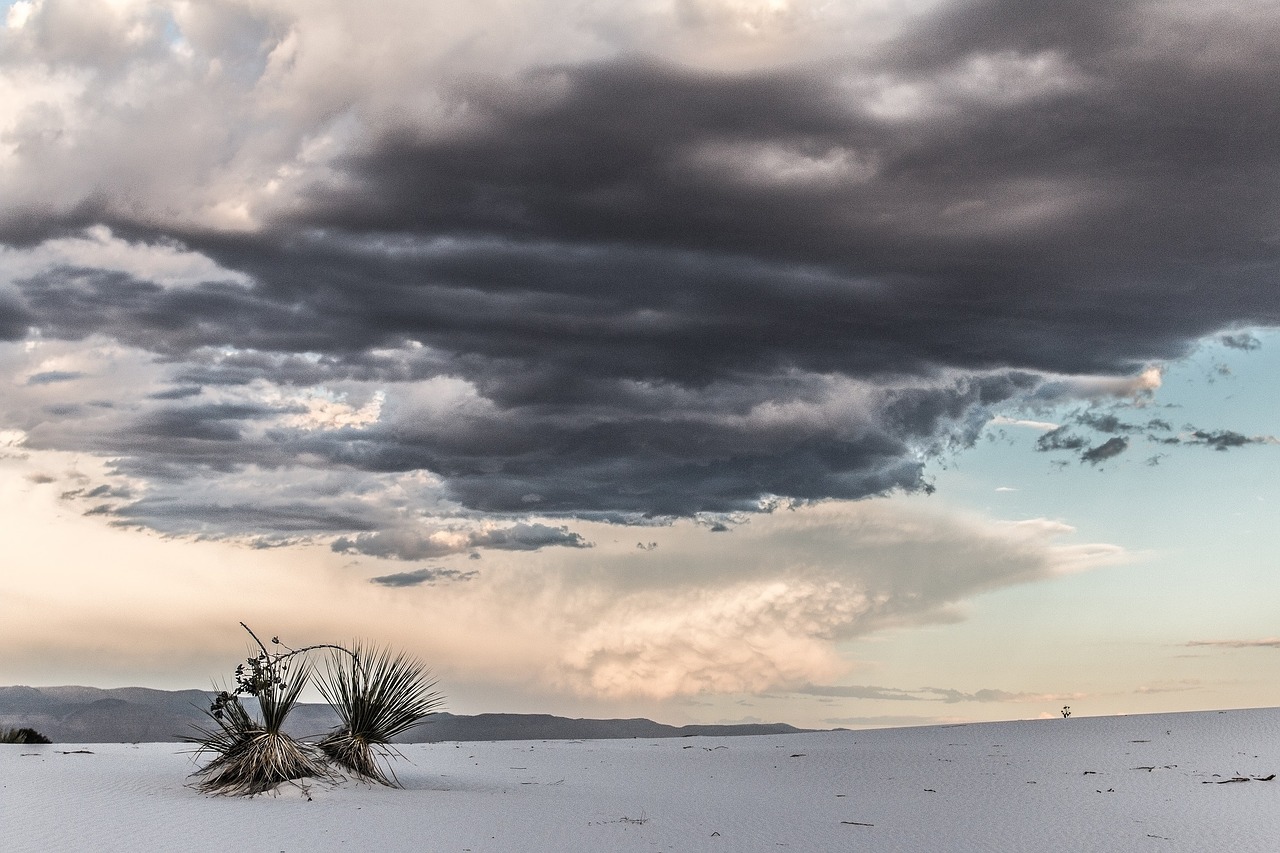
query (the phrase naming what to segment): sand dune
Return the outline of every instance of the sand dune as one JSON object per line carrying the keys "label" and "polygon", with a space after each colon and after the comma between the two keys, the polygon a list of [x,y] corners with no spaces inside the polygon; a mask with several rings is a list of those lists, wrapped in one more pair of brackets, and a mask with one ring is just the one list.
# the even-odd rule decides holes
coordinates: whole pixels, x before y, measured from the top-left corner
{"label": "sand dune", "polygon": [[177,744],[0,747],[0,814],[6,851],[169,851],[231,849],[266,853],[316,851],[810,851],[1275,851],[1280,844],[1280,708],[1105,718],[1080,718],[873,731],[808,733],[757,737],[415,744],[403,747],[405,759],[396,764],[403,791],[346,782],[285,785],[275,794],[249,799],[205,797],[186,786],[193,759]]}

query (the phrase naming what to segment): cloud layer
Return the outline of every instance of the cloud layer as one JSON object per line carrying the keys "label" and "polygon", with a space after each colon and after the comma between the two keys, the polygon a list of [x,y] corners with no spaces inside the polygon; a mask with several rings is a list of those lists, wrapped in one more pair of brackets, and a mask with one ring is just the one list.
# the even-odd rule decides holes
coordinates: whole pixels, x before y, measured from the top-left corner
{"label": "cloud layer", "polygon": [[[0,477],[0,506],[15,523],[10,545],[14,560],[41,583],[20,585],[0,603],[0,640],[13,652],[8,670],[19,680],[81,677],[77,672],[124,680],[149,671],[188,685],[196,672],[216,673],[241,656],[236,617],[300,644],[337,636],[374,636],[429,659],[454,696],[501,689],[527,696],[569,696],[618,703],[765,691],[835,683],[851,671],[846,645],[877,631],[956,621],[978,594],[1118,563],[1128,556],[1115,546],[1072,542],[1070,527],[1044,520],[1010,523],[923,507],[919,502],[832,502],[759,517],[715,537],[690,520],[649,531],[657,550],[636,549],[634,531],[592,522],[584,527],[597,544],[593,550],[486,552],[477,560],[455,557],[388,574],[386,561],[315,546],[249,552],[222,541],[182,542],[132,534],[73,515],[53,541],[47,534],[50,518],[62,512],[55,483]],[[30,472],[36,460],[0,459],[0,472]]]}
{"label": "cloud layer", "polygon": [[[119,523],[273,543],[328,536],[343,550],[413,559],[473,549],[589,544],[557,518],[643,519],[750,511],[788,500],[848,499],[924,487],[924,460],[970,442],[997,406],[1150,390],[1148,364],[1183,354],[1197,338],[1222,331],[1229,347],[1257,343],[1239,327],[1280,324],[1276,279],[1280,13],[1269,3],[1187,6],[1170,2],[1070,3],[1031,8],[1001,0],[904,6],[901,15],[813,3],[698,2],[549,14],[550,5],[443,4],[414,12],[397,4],[90,2],[38,0],[12,5],[0,39],[0,84],[15,94],[0,112],[0,324],[5,423],[35,449],[75,450],[114,459],[109,477],[78,494]],[[1097,464],[1125,451],[1130,440],[1119,433],[1078,451]],[[1238,441],[1211,429],[1186,440],[1224,448]],[[366,57],[352,44],[384,46]]]}

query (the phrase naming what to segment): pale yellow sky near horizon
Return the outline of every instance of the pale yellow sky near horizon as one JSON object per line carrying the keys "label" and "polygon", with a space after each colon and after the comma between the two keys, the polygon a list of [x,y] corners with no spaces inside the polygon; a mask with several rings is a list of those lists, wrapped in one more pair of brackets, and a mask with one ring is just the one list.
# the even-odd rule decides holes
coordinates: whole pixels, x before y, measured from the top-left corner
{"label": "pale yellow sky near horizon", "polygon": [[1123,570],[1150,558],[1115,545],[1080,543],[1068,525],[1050,520],[1003,521],[916,496],[780,510],[719,534],[689,522],[650,528],[575,524],[595,547],[450,558],[431,562],[474,577],[399,588],[370,583],[370,578],[414,570],[419,564],[336,553],[322,545],[255,548],[233,542],[163,537],[153,532],[111,526],[58,496],[100,463],[90,458],[12,448],[0,464],[0,514],[9,548],[10,588],[0,604],[0,683],[200,688],[225,679],[247,645],[238,621],[294,645],[362,637],[404,648],[431,663],[454,712],[543,712],[574,716],[646,716],[673,723],[767,719],[814,727],[1041,717],[1072,701],[1095,714],[1183,708],[1177,680],[1152,671],[1153,657],[1129,650],[1099,668],[1095,642],[1072,637],[1069,619],[1021,624],[1018,596],[1043,606],[1048,595],[1071,607],[1070,585],[1083,574]]}

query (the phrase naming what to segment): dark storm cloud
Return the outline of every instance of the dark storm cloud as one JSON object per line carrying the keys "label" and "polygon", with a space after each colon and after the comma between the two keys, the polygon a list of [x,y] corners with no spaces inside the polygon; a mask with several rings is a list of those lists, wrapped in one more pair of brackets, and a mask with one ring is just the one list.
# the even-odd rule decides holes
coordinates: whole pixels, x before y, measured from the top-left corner
{"label": "dark storm cloud", "polygon": [[[300,458],[342,469],[389,473],[426,469],[444,478],[444,493],[463,506],[484,512],[571,515],[609,520],[635,520],[635,513],[664,516],[759,509],[762,496],[777,495],[800,499],[855,498],[918,485],[922,464],[917,452],[940,441],[968,444],[983,422],[970,414],[1028,384],[1025,376],[966,379],[933,387],[878,392],[854,409],[841,397],[848,389],[815,387],[811,381],[760,382],[758,387],[721,387],[693,393],[652,393],[614,391],[595,400],[449,414],[429,420],[407,403],[385,412],[375,424],[319,430],[258,424],[302,411],[298,404],[191,403],[198,396],[154,400],[146,413],[125,415],[120,428],[92,438],[98,451],[122,455],[115,464],[122,472],[141,477],[173,477],[185,466],[281,468]],[[769,415],[768,406],[780,397],[800,407],[798,414]],[[512,541],[569,545],[559,534],[540,541],[531,527]],[[360,541],[367,553],[386,550],[375,537]],[[33,447],[54,444],[39,428],[31,437]],[[495,538],[475,542],[476,547],[513,547]]]}
{"label": "dark storm cloud", "polygon": [[[529,80],[527,91],[467,93],[467,107],[484,116],[477,129],[439,138],[407,131],[384,139],[347,165],[353,189],[321,193],[299,222],[354,233],[487,236],[599,250],[573,260],[599,273],[520,265],[495,275],[475,275],[487,252],[458,271],[484,292],[501,292],[527,316],[512,343],[578,326],[568,345],[589,344],[600,317],[573,308],[584,298],[619,318],[640,307],[681,322],[666,336],[640,336],[699,367],[793,364],[815,370],[919,369],[921,365],[1012,365],[1070,372],[1127,370],[1140,360],[1182,353],[1188,340],[1237,321],[1276,322],[1277,308],[1266,282],[1277,270],[1273,243],[1278,160],[1270,141],[1280,122],[1272,81],[1280,66],[1264,53],[1260,67],[1224,60],[1202,63],[1114,47],[1110,53],[1076,32],[1076,40],[1043,46],[1080,65],[1080,85],[1020,101],[943,92],[944,104],[904,123],[871,115],[834,78],[847,69],[726,77],[638,63],[557,70]],[[752,179],[757,160],[792,157],[797,170],[844,154],[867,164],[868,175],[811,181]],[[705,265],[699,286],[658,274],[660,264],[692,256]],[[956,56],[1024,47],[1020,34],[993,31]],[[650,372],[672,369],[647,358]]]}
{"label": "dark storm cloud", "polygon": [[319,345],[325,327],[337,325],[337,319],[322,324],[314,315],[324,305],[292,306],[232,283],[210,282],[193,288],[169,289],[123,272],[62,267],[16,283],[33,317],[29,324],[47,338],[79,340],[96,333],[107,334],[121,341],[171,357],[183,357],[206,346],[231,346],[291,352],[325,349]]}
{"label": "dark storm cloud", "polygon": [[9,341],[20,340],[26,336],[34,319],[25,305],[15,300],[6,294],[0,292],[0,341]]}
{"label": "dark storm cloud", "polygon": [[135,428],[142,435],[159,438],[194,439],[234,442],[241,437],[242,421],[267,418],[279,411],[265,406],[236,404],[212,404],[162,409],[136,423]]}
{"label": "dark storm cloud", "polygon": [[[129,240],[188,247],[230,273],[176,288],[131,273],[60,264],[18,280],[0,311],[0,337],[80,340],[102,334],[159,356],[171,382],[110,434],[80,440],[134,475],[180,478],[183,470],[285,469],[299,463],[386,474],[424,469],[441,478],[443,494],[469,512],[629,519],[755,509],[763,498],[853,498],[922,486],[923,459],[972,441],[995,405],[1027,398],[1054,400],[1080,392],[1060,375],[1134,376],[1147,361],[1184,355],[1198,337],[1250,325],[1279,325],[1277,223],[1280,219],[1279,13],[1266,7],[1179,23],[1162,3],[1017,4],[996,0],[947,6],[875,52],[729,75],[633,58],[535,69],[520,77],[461,75],[466,83],[433,83],[452,124],[400,126],[359,139],[287,205],[261,212],[262,229],[162,228],[106,196],[41,227],[38,213],[13,218],[12,246],[77,233],[69,224],[101,222]],[[313,431],[274,423],[289,407],[196,405],[204,389],[251,389],[263,381],[294,389],[345,382],[386,384],[388,404],[376,423]],[[1074,425],[1114,435],[1097,446],[1063,428],[1041,437],[1039,449],[1080,451],[1092,463],[1121,453],[1139,427],[1108,414]],[[344,537],[339,549],[419,559],[438,545],[394,528]],[[414,395],[415,382],[463,382],[475,395],[442,413]],[[469,547],[580,545],[559,532],[540,538],[532,528]],[[1228,332],[1224,346],[1252,349],[1248,333]],[[1222,448],[1233,439],[1211,432],[1195,440]],[[32,441],[56,442],[48,427]]]}

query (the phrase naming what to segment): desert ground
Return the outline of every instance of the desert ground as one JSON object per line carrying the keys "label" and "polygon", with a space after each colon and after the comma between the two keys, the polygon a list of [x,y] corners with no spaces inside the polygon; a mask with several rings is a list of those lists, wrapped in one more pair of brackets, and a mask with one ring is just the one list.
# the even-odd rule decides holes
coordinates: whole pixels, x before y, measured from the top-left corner
{"label": "desert ground", "polygon": [[393,767],[404,788],[394,789],[341,780],[305,780],[253,798],[209,797],[190,787],[194,758],[185,744],[6,745],[0,748],[0,821],[5,851],[136,851],[235,850],[250,853],[312,853],[316,851],[567,851],[1036,851],[1276,851],[1280,840],[1280,708],[1116,717],[1089,717],[948,726],[745,737],[407,744]]}

